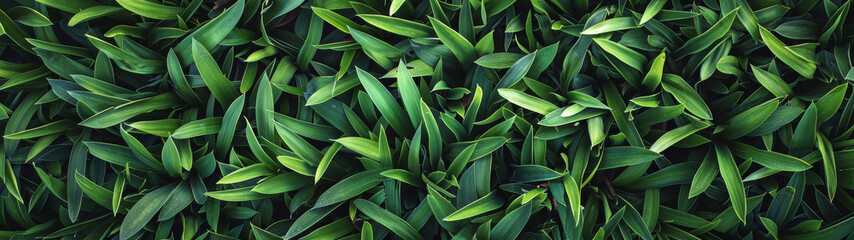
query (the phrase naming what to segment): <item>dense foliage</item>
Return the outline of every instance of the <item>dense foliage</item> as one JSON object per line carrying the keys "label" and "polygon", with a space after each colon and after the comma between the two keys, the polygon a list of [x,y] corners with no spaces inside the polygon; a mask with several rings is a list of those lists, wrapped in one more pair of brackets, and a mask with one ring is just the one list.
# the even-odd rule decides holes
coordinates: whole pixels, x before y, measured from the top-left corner
{"label": "dense foliage", "polygon": [[528,239],[854,239],[854,98],[851,47],[854,36],[851,0],[632,0],[628,1],[540,0],[4,0],[0,2],[0,123],[3,134],[0,161],[0,239]]}

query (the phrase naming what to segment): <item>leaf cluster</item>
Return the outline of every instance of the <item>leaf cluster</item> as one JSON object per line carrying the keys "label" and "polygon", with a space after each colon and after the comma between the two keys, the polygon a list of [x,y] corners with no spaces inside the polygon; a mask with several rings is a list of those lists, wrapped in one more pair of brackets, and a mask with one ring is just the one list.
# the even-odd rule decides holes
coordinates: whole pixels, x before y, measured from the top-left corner
{"label": "leaf cluster", "polygon": [[854,34],[850,0],[591,1],[539,0],[9,0],[0,2],[0,142],[0,239],[695,239],[852,239],[854,218],[854,98],[851,50]]}

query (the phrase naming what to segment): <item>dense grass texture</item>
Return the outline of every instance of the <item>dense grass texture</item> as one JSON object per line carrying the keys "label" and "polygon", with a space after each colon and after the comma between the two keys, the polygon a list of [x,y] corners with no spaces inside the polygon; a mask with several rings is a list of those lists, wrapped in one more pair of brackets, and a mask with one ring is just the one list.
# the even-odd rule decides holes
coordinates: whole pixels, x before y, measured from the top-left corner
{"label": "dense grass texture", "polygon": [[545,239],[768,239],[823,240],[854,239],[854,112],[852,54],[854,19],[850,0],[347,0],[1,0],[0,5],[0,179],[0,239],[407,239]]}

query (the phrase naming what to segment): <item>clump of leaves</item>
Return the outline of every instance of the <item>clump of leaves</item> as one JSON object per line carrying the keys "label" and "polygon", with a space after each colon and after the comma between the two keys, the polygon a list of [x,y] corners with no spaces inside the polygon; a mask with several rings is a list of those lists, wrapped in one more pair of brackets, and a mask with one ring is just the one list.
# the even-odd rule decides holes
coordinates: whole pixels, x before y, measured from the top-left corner
{"label": "clump of leaves", "polygon": [[677,1],[353,0],[18,0],[0,2],[0,127],[3,131],[0,171],[0,237],[22,239],[519,239],[850,239],[854,221],[854,97],[851,51],[854,29],[850,0],[756,1]]}

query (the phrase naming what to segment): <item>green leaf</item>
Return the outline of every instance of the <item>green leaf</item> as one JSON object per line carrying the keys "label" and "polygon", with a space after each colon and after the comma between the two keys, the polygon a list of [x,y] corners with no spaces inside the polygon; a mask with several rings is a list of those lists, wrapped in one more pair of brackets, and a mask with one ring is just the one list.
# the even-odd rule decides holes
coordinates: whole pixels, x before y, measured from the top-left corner
{"label": "green leaf", "polygon": [[545,115],[553,111],[558,109],[558,107],[551,103],[542,99],[526,94],[517,90],[511,89],[497,89],[498,93],[504,98],[508,100],[508,101],[526,109]]}
{"label": "green leaf", "polygon": [[448,47],[462,64],[468,64],[474,61],[478,55],[474,46],[460,34],[449,27],[444,23],[431,17],[430,20],[432,26],[440,40]]}
{"label": "green leaf", "polygon": [[674,55],[678,58],[681,58],[687,55],[697,53],[702,51],[709,47],[728,33],[734,21],[737,14],[736,13],[740,8],[736,8],[725,15],[706,31],[699,35],[686,41],[684,45],[678,49],[674,51]]}
{"label": "green leaf", "polygon": [[419,126],[422,118],[420,109],[421,95],[418,88],[402,59],[399,63],[397,70],[397,83],[402,102],[406,110],[413,127]]}
{"label": "green leaf", "polygon": [[323,157],[323,154],[302,138],[298,136],[281,124],[276,122],[275,126],[278,134],[285,143],[297,156],[311,165],[316,166]]}
{"label": "green leaf", "polygon": [[16,6],[6,10],[6,12],[10,18],[27,26],[34,27],[42,27],[51,26],[52,24],[51,20],[41,13],[31,8],[23,6]]}
{"label": "green leaf", "polygon": [[[161,73],[166,70],[163,65],[162,57],[156,56],[139,56],[139,52],[133,52],[120,48],[100,39],[90,35],[86,35],[86,36],[90,43],[96,47],[101,53],[103,53],[111,59],[122,69],[139,74],[152,74]],[[127,43],[125,43],[125,47],[127,47]]]}
{"label": "green leaf", "polygon": [[229,80],[224,76],[215,60],[204,46],[198,41],[192,40],[192,54],[194,61],[205,84],[214,96],[223,106],[228,105],[236,99],[240,95]]}
{"label": "green leaf", "polygon": [[215,191],[210,191],[205,193],[208,197],[219,200],[233,202],[239,202],[255,200],[262,199],[269,196],[253,191],[253,187],[248,187],[238,188],[225,190]]}
{"label": "green leaf", "polygon": [[742,112],[735,116],[725,121],[726,128],[722,131],[718,133],[721,136],[728,139],[733,139],[741,137],[747,134],[762,124],[776,109],[779,103],[777,99],[772,99]]}
{"label": "green leaf", "polygon": [[268,178],[258,183],[255,187],[251,188],[251,192],[263,194],[278,194],[298,190],[311,185],[310,178],[295,172],[286,172]]}
{"label": "green leaf", "polygon": [[525,75],[527,75],[533,64],[536,56],[536,51],[523,57],[516,61],[505,74],[495,88],[498,89],[508,88],[514,85],[520,81]]}
{"label": "green leaf", "polygon": [[314,176],[315,172],[316,172],[316,168],[310,165],[301,159],[289,156],[279,156],[277,159],[280,163],[289,169],[306,176]]}
{"label": "green leaf", "polygon": [[685,82],[686,81],[677,75],[671,74],[664,74],[662,81],[664,90],[672,94],[676,100],[685,105],[685,109],[703,119],[712,120],[712,114],[708,107],[698,93]]}
{"label": "green leaf", "polygon": [[420,187],[424,185],[420,178],[413,174],[408,171],[401,169],[394,169],[390,170],[382,171],[381,175],[415,186],[419,186]]}
{"label": "green leaf", "polygon": [[[786,45],[770,32],[762,26],[758,26],[760,35],[762,39],[768,47],[772,53],[784,63],[789,66],[801,75],[808,78],[812,78],[816,68],[816,64],[809,60],[814,56],[810,56],[815,52],[808,52],[800,53],[791,47]],[[805,56],[801,54],[809,54],[809,56]]]}
{"label": "green leaf", "polygon": [[580,222],[582,206],[581,205],[581,192],[577,183],[571,175],[565,175],[563,178],[563,183],[568,199],[567,205],[568,204],[572,212],[573,218],[576,223],[576,225]]}
{"label": "green leaf", "polygon": [[180,157],[177,146],[174,141],[170,136],[165,143],[162,149],[161,155],[163,164],[165,169],[170,176],[175,177],[179,176],[181,173],[181,168]]}
{"label": "green leaf", "polygon": [[166,109],[171,108],[176,106],[177,99],[174,94],[168,93],[161,94],[151,97],[133,101],[104,110],[80,122],[79,125],[98,129],[110,127],[125,121],[138,115],[156,110]]}
{"label": "green leaf", "polygon": [[581,32],[581,34],[588,35],[594,35],[618,31],[631,29],[638,28],[638,25],[632,17],[617,17],[600,22],[588,28]]}
{"label": "green leaf", "polygon": [[360,154],[372,159],[376,160],[380,160],[379,149],[379,145],[377,141],[372,140],[364,138],[354,137],[343,137],[335,140],[336,142],[353,151]]}
{"label": "green leaf", "polygon": [[714,149],[710,149],[695,174],[692,181],[689,192],[689,197],[692,198],[697,196],[705,191],[717,176],[719,172],[718,161],[716,158],[716,153]]}
{"label": "green leaf", "polygon": [[172,137],[176,139],[184,139],[201,136],[212,134],[219,132],[222,127],[222,122],[223,118],[219,117],[214,117],[212,118],[207,118],[190,122],[179,127],[172,133]]}
{"label": "green leaf", "polygon": [[590,138],[591,145],[597,145],[601,143],[605,140],[606,136],[604,126],[603,118],[601,116],[595,117],[587,120],[588,134]]}
{"label": "green leaf", "polygon": [[602,162],[598,169],[608,169],[629,166],[646,163],[658,158],[662,156],[654,151],[638,147],[624,146],[619,146],[617,147],[609,147],[605,148],[602,159]]}
{"label": "green leaf", "polygon": [[778,97],[786,97],[793,94],[793,90],[778,76],[766,71],[751,65],[751,68],[760,84],[773,94]]}
{"label": "green leaf", "polygon": [[490,233],[492,239],[503,240],[516,239],[526,225],[531,214],[532,204],[533,203],[523,204],[523,205],[508,213],[497,223]]}
{"label": "green leaf", "polygon": [[360,31],[365,31],[362,27],[354,22],[328,9],[316,7],[311,7],[313,12],[324,20],[343,32],[350,34],[349,27]]}
{"label": "green leaf", "polygon": [[162,221],[173,218],[179,213],[187,207],[193,200],[192,190],[191,190],[189,181],[181,181],[174,189],[171,195],[167,201],[162,208],[158,217],[158,221]]}
{"label": "green leaf", "polygon": [[716,143],[714,147],[718,161],[718,164],[721,175],[725,183],[729,198],[736,215],[744,223],[747,212],[747,203],[745,191],[742,181],[741,175],[727,146],[719,143]]}
{"label": "green leaf", "polygon": [[121,0],[116,0],[117,3],[127,10],[142,16],[145,17],[160,20],[172,20],[178,18],[179,14],[183,11],[183,8],[167,6],[147,1]]}
{"label": "green leaf", "polygon": [[371,35],[361,31],[351,28],[350,32],[354,39],[362,46],[362,50],[377,63],[388,69],[392,67],[392,61],[387,58],[397,58],[402,53],[400,49],[385,42]]}
{"label": "green leaf", "polygon": [[803,40],[810,40],[814,41],[818,40],[819,36],[820,27],[815,22],[807,20],[795,20],[793,21],[787,21],[783,23],[776,27],[773,31],[785,37],[790,39]]}
{"label": "green leaf", "polygon": [[428,136],[428,151],[431,161],[437,160],[442,154],[443,142],[441,133],[437,123],[431,110],[422,99],[420,108],[425,130]]}
{"label": "green leaf", "polygon": [[143,121],[139,121],[127,124],[130,127],[141,132],[161,137],[166,137],[170,136],[171,132],[178,128],[181,123],[181,119],[159,119],[161,120]]}
{"label": "green leaf", "polygon": [[375,14],[359,14],[358,16],[366,22],[388,32],[411,38],[418,38],[429,37],[432,35],[433,29],[429,26],[416,22],[399,18]]}
{"label": "green leaf", "polygon": [[502,52],[497,53],[493,53],[482,56],[474,61],[477,65],[488,68],[497,69],[503,69],[512,67],[518,60],[525,56],[521,54],[516,53]]}
{"label": "green leaf", "polygon": [[363,213],[375,221],[383,225],[403,239],[408,240],[412,240],[423,239],[419,233],[410,225],[407,222],[388,211],[367,200],[361,199],[356,199],[353,204]]}
{"label": "green leaf", "polygon": [[75,124],[67,119],[63,119],[58,121],[53,122],[37,127],[25,130],[10,134],[5,135],[4,138],[9,139],[14,139],[18,140],[23,139],[29,139],[63,132],[74,128]]}
{"label": "green leaf", "polygon": [[33,52],[31,44],[25,40],[26,34],[17,26],[6,12],[0,10],[0,28],[2,28],[2,33],[7,36],[16,44],[20,47],[27,51],[31,53]]}
{"label": "green leaf", "polygon": [[533,182],[537,182],[550,180],[559,178],[565,175],[565,173],[558,172],[553,170],[549,168],[538,165],[521,165],[515,169],[514,173],[514,177],[517,181],[526,183]]}
{"label": "green leaf", "polygon": [[337,141],[328,149],[319,163],[315,172],[314,177],[315,185],[319,181],[327,169],[329,165],[337,153],[343,145]]}
{"label": "green leaf", "polygon": [[597,99],[593,97],[582,92],[576,91],[572,91],[567,93],[567,99],[581,106],[589,108],[594,108],[601,109],[610,110],[610,108]]}
{"label": "green leaf", "polygon": [[[664,64],[666,56],[665,57],[665,52],[662,51],[653,61],[652,66],[651,64],[650,69],[645,76],[642,82],[643,85],[650,89],[655,90],[658,86],[662,79],[663,71]],[[653,0],[656,1],[665,1],[663,0]]]}
{"label": "green leaf", "polygon": [[[68,23],[68,25],[73,27],[79,23],[122,12],[126,8],[111,6],[95,6],[83,9],[72,16]],[[137,4],[147,5],[153,3],[138,3],[135,1],[130,1],[124,0],[122,1],[116,1],[120,4],[124,3],[132,5]],[[155,14],[158,15],[163,14],[155,11]],[[177,15],[173,16],[177,18]]]}
{"label": "green leaf", "polygon": [[114,188],[112,192],[111,204],[111,208],[115,217],[118,214],[120,205],[121,205],[122,197],[126,182],[126,178],[125,175],[123,175],[119,174],[118,176],[117,174],[117,179],[114,185]]}
{"label": "green leaf", "polygon": [[660,196],[660,189],[646,189],[644,196],[644,205],[642,211],[643,220],[647,227],[648,231],[652,231],[657,224],[659,218],[661,205]]}
{"label": "green leaf", "polygon": [[[390,16],[395,14],[403,5],[406,1],[404,0],[393,0],[391,4],[390,10],[389,13]],[[367,223],[366,222],[367,226],[371,226]],[[371,238],[373,237],[371,234]]]}
{"label": "green leaf", "polygon": [[267,77],[267,73],[264,73],[258,83],[257,93],[255,101],[255,109],[256,125],[260,136],[266,139],[273,139],[275,130],[273,117],[275,100],[274,99],[273,90],[270,81]]}
{"label": "green leaf", "polygon": [[370,74],[360,69],[357,69],[359,79],[376,107],[394,129],[394,130],[400,134],[408,134],[413,131],[408,123],[402,109],[389,92],[379,81]]}
{"label": "green leaf", "polygon": [[834,224],[819,231],[805,234],[795,234],[781,237],[785,240],[798,239],[811,240],[842,239],[850,234],[849,228],[850,230],[854,225],[854,217],[849,217],[849,218]]}
{"label": "green leaf", "polygon": [[120,239],[129,239],[142,229],[164,205],[173,193],[173,185],[167,185],[147,193],[135,204],[133,206],[123,220],[119,231]]}
{"label": "green leaf", "polygon": [[290,239],[308,229],[321,220],[326,216],[339,207],[342,204],[333,205],[322,207],[316,207],[311,209],[307,211],[296,219],[288,230],[283,239]]}
{"label": "green leaf", "polygon": [[119,131],[125,141],[125,144],[127,144],[131,153],[145,165],[154,169],[163,170],[163,165],[158,161],[154,157],[149,150],[145,148],[139,140],[132,136],[126,131],[122,128],[120,128]]}
{"label": "green leaf", "polygon": [[261,164],[252,164],[254,165],[247,166],[243,168],[238,169],[221,178],[216,184],[229,184],[241,182],[252,179],[258,177],[270,175],[273,173],[265,165]]}
{"label": "green leaf", "polygon": [[98,79],[82,75],[75,74],[71,76],[80,86],[89,90],[96,93],[113,96],[119,96],[132,95],[136,94],[135,92]]}
{"label": "green leaf", "polygon": [[71,1],[69,0],[37,0],[35,1],[67,12],[76,12],[82,9],[93,6],[98,5],[98,3],[90,0]]}
{"label": "green leaf", "polygon": [[243,110],[245,99],[245,95],[241,95],[234,101],[230,105],[227,109],[222,119],[221,127],[217,135],[216,144],[216,149],[219,155],[222,156],[227,153],[232,142],[234,137],[235,130],[237,126],[240,116]]}
{"label": "green leaf", "polygon": [[325,125],[316,124],[304,121],[285,115],[278,113],[274,113],[272,116],[276,123],[301,136],[312,139],[325,142],[330,142],[334,139],[340,137],[342,133],[337,129],[333,127]]}
{"label": "green leaf", "polygon": [[195,53],[193,42],[196,41],[207,50],[211,49],[222,41],[234,28],[240,19],[245,7],[244,0],[238,0],[229,8],[213,19],[209,21],[200,27],[196,28],[193,32],[185,36],[174,48],[183,66],[187,66],[193,62]]}
{"label": "green leaf", "polygon": [[642,25],[651,19],[659,13],[664,5],[667,1],[663,0],[652,0],[647,6],[638,24],[638,25]]}
{"label": "green leaf", "polygon": [[641,216],[635,208],[630,204],[626,204],[626,213],[622,219],[624,220],[631,230],[638,234],[642,239],[649,240],[653,239],[652,235],[647,228],[646,224]]}
{"label": "green leaf", "polygon": [[784,224],[785,220],[788,210],[791,206],[795,194],[795,190],[792,186],[788,186],[778,191],[774,198],[769,205],[767,217],[776,223]]}
{"label": "green leaf", "polygon": [[843,100],[845,93],[847,92],[848,84],[844,84],[837,86],[823,96],[817,101],[815,102],[817,109],[818,119],[818,123],[822,123],[826,121],[832,117],[838,110]]}
{"label": "green leaf", "polygon": [[467,219],[499,208],[504,204],[504,199],[498,197],[494,191],[474,201],[454,212],[449,215],[442,220],[447,221],[457,221]]}
{"label": "green leaf", "polygon": [[458,177],[461,172],[462,172],[464,167],[470,162],[472,154],[476,148],[477,144],[472,144],[467,147],[455,157],[448,168],[447,173],[449,176]]}
{"label": "green leaf", "polygon": [[83,175],[78,172],[75,172],[76,176],[75,177],[76,182],[87,196],[98,204],[105,207],[111,207],[112,198],[113,192],[104,188],[100,186],[88,179]]}
{"label": "green leaf", "polygon": [[654,152],[660,153],[671,146],[677,143],[695,133],[712,125],[705,122],[696,122],[679,127],[669,131],[661,136],[650,146],[650,150]]}
{"label": "green leaf", "polygon": [[639,71],[642,71],[648,60],[644,55],[637,52],[625,46],[607,39],[601,38],[593,38],[593,41],[606,52],[614,56],[621,61],[631,67]]}
{"label": "green leaf", "polygon": [[771,169],[782,171],[790,171],[797,172],[804,171],[812,167],[810,164],[800,159],[780,153],[758,149],[746,144],[735,142],[731,142],[730,147],[734,154],[744,159],[749,159],[756,163]]}
{"label": "green leaf", "polygon": [[170,50],[167,56],[167,70],[169,74],[170,83],[176,91],[176,94],[184,100],[188,102],[195,103],[201,102],[197,94],[193,91],[186,78],[184,74],[182,66],[174,50]]}
{"label": "green leaf", "polygon": [[383,180],[379,173],[381,172],[374,170],[370,170],[357,173],[340,181],[328,189],[320,195],[315,203],[314,208],[318,208],[332,205],[344,201],[348,200],[362,193],[379,184]]}
{"label": "green leaf", "polygon": [[93,142],[84,142],[92,155],[105,161],[122,166],[128,166],[131,168],[142,170],[151,170],[151,168],[143,164],[137,162],[131,150],[123,146],[105,143]]}
{"label": "green leaf", "polygon": [[819,133],[816,140],[816,146],[819,150],[821,154],[822,159],[822,163],[824,167],[826,185],[829,199],[832,201],[836,194],[838,178],[837,174],[836,161],[832,148],[831,142],[826,138],[823,134]]}
{"label": "green leaf", "polygon": [[795,129],[789,144],[790,152],[791,153],[796,156],[801,156],[817,144],[816,137],[816,130],[818,125],[817,104],[811,103],[804,112]]}
{"label": "green leaf", "polygon": [[346,92],[360,84],[360,80],[354,75],[349,75],[332,83],[325,85],[316,91],[310,96],[306,102],[306,106],[310,106],[319,104],[323,103],[332,98]]}
{"label": "green leaf", "polygon": [[277,240],[282,238],[281,236],[270,232],[260,228],[250,223],[252,228],[252,232],[255,239],[264,240]]}

